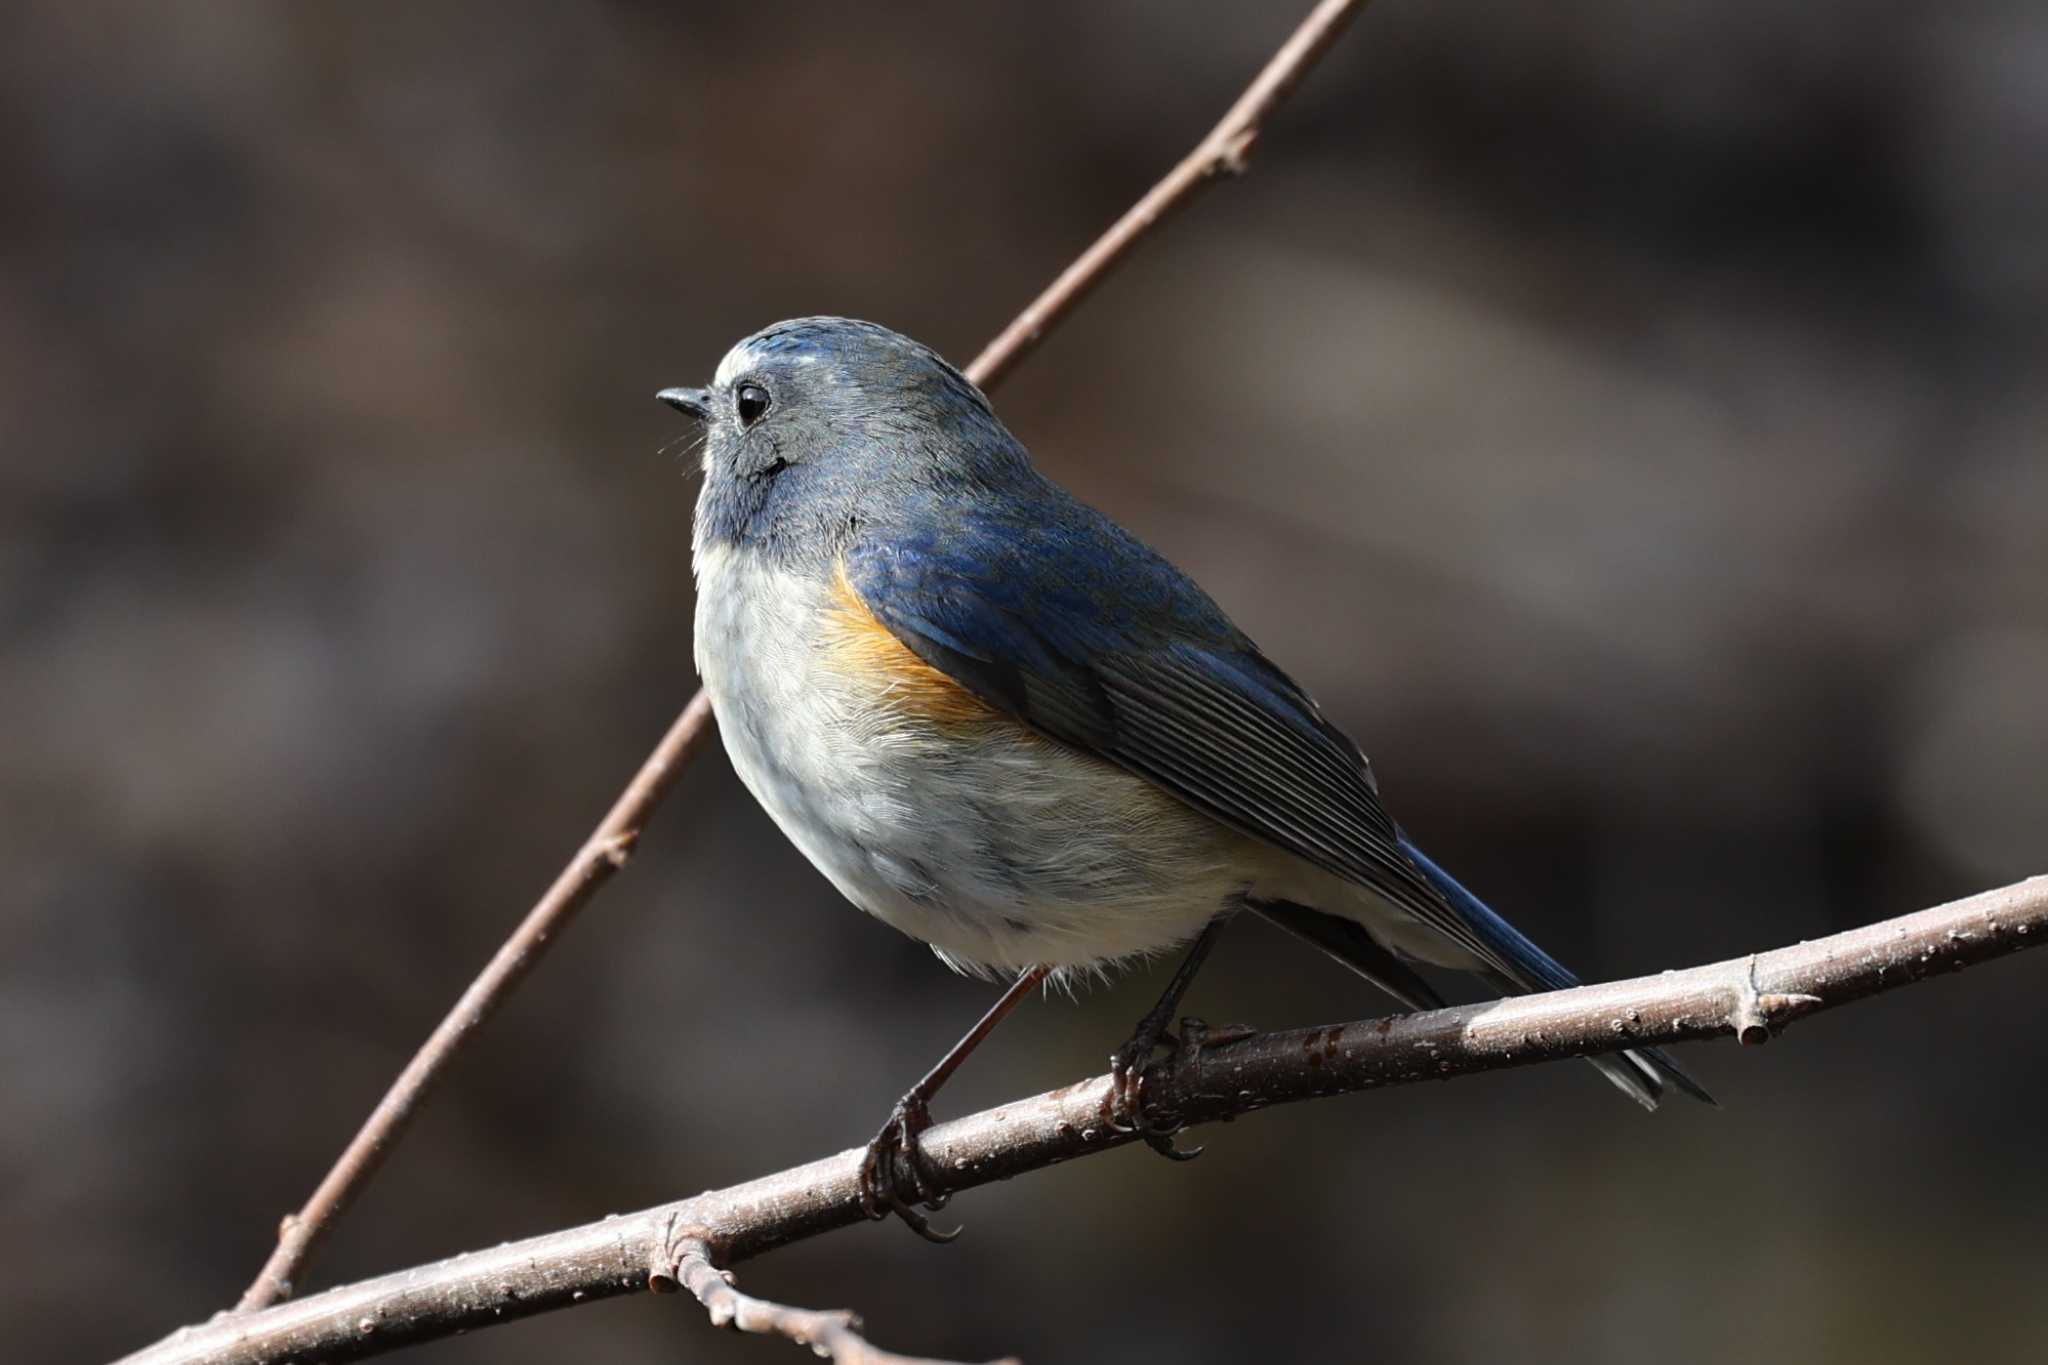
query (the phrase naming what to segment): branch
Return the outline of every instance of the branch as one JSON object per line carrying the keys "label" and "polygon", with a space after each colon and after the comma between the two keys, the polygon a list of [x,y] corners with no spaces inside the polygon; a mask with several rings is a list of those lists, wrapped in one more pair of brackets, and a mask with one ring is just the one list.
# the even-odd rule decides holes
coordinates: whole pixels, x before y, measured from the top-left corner
{"label": "branch", "polygon": [[[1762,1043],[1795,1019],[2048,941],[2048,876],[1822,939],[1693,969],[1501,1001],[1327,1027],[1211,1038],[1197,1021],[1185,1021],[1179,1050],[1145,1078],[1147,1111],[1196,1124],[1231,1118],[1275,1104],[1646,1046],[1732,1035]],[[725,1297],[703,1275],[790,1242],[861,1222],[858,1149],[736,1187],[342,1287],[299,1302],[189,1328],[129,1358],[126,1365],[246,1365],[288,1357],[299,1362],[341,1361],[604,1297],[688,1284],[715,1314],[758,1301]],[[1108,1125],[1110,1077],[1099,1077],[933,1127],[921,1147],[940,1192],[948,1194],[1116,1147],[1137,1139]]]}
{"label": "branch", "polygon": [[[313,1252],[404,1131],[421,1102],[473,1033],[496,1009],[605,881],[625,863],[641,832],[682,768],[694,757],[713,724],[709,698],[699,689],[602,822],[403,1070],[304,1206],[282,1220],[277,1247],[238,1303],[237,1312],[260,1309],[290,1297]],[[1018,316],[967,368],[967,376],[986,390],[992,388],[1150,230],[1219,171],[1241,172],[1265,119],[1280,105],[1365,0],[1322,0],[1204,141]]]}
{"label": "branch", "polygon": [[[651,1272],[649,1285],[666,1293],[679,1286],[690,1291],[706,1309],[714,1326],[730,1326],[741,1332],[781,1336],[831,1359],[837,1365],[948,1365],[944,1363],[902,1356],[875,1348],[860,1335],[860,1318],[848,1310],[815,1311],[796,1308],[752,1297],[737,1290],[731,1272],[717,1268],[710,1245],[700,1236],[671,1233],[666,1247],[655,1264],[666,1268]],[[997,1365],[1017,1365],[1012,1360]]]}

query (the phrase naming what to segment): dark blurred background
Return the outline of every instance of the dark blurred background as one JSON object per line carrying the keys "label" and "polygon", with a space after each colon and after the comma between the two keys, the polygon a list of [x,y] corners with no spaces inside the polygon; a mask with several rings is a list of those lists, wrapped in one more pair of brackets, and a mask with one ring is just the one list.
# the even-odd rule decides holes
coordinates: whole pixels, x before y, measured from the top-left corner
{"label": "dark blurred background", "polygon": [[[492,5],[13,5],[0,23],[0,423],[0,1308],[15,1361],[116,1355],[229,1303],[381,1088],[588,829],[692,689],[686,431],[653,390],[705,380],[731,340],[784,315],[835,311],[889,322],[962,361],[1209,126],[1305,4]],[[1441,5],[1382,0],[1271,127],[1253,172],[1172,225],[1000,392],[1000,409],[1049,470],[1186,564],[1367,745],[1395,811],[1480,892],[1592,977],[1639,973],[1794,941],[2048,870],[2048,10],[2034,2]],[[2036,1360],[2048,1324],[2045,961],[2020,958],[1820,1018],[1765,1052],[1687,1050],[1726,1107],[1639,1114],[1576,1065],[1318,1103],[1216,1129],[1189,1168],[1131,1149],[958,1200],[969,1236],[941,1251],[890,1225],[851,1230],[748,1266],[749,1287],[816,1305],[856,1304],[896,1349],[1035,1360]],[[711,753],[688,773],[633,864],[479,1042],[318,1265],[322,1285],[732,1182],[856,1143],[992,995],[837,900]],[[791,1347],[713,1333],[689,1304],[639,1297],[423,1349],[442,1361],[782,1361]],[[1163,980],[1157,970],[1118,989],[1030,1007],[965,1071],[940,1108],[951,1114],[1094,1072]],[[1247,922],[1232,931],[1189,1006],[1207,1018],[1281,1025],[1360,1017],[1383,1003],[1324,959]]]}

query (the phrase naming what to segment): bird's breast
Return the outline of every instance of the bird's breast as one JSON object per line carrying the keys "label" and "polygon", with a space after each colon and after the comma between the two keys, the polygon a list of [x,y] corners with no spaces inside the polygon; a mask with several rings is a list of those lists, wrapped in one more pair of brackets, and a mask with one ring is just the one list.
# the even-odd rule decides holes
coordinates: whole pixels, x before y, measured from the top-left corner
{"label": "bird's breast", "polygon": [[1189,935],[1244,886],[1243,841],[1151,784],[1105,761],[1038,735],[918,658],[866,609],[842,575],[786,567],[742,546],[705,548],[698,554],[697,661],[736,771],[777,824],[849,899],[964,966],[1074,965],[1163,948]]}

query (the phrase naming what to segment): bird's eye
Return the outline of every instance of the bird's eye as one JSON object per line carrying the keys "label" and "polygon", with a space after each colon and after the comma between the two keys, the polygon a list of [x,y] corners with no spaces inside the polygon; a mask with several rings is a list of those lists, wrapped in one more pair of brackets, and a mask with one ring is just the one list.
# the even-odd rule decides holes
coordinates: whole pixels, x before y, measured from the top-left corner
{"label": "bird's eye", "polygon": [[735,394],[735,409],[743,427],[750,427],[766,413],[771,404],[771,398],[767,390],[758,384],[748,383],[739,386]]}

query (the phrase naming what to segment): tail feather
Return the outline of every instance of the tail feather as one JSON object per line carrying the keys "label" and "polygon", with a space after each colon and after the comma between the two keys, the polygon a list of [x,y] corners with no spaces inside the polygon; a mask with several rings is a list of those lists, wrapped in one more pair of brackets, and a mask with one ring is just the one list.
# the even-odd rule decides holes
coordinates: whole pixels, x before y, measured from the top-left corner
{"label": "tail feather", "polygon": [[[1578,978],[1474,896],[1403,835],[1399,841],[1406,856],[1489,948],[1494,959],[1485,975],[1510,994],[1569,988],[1580,984]],[[1667,1084],[1709,1105],[1717,1104],[1711,1095],[1659,1048],[1641,1048],[1586,1059],[1602,1074],[1645,1108],[1654,1110]]]}
{"label": "tail feather", "polygon": [[1319,948],[1413,1011],[1444,1008],[1444,998],[1410,966],[1377,941],[1358,922],[1290,902],[1252,902],[1251,909],[1276,925]]}

